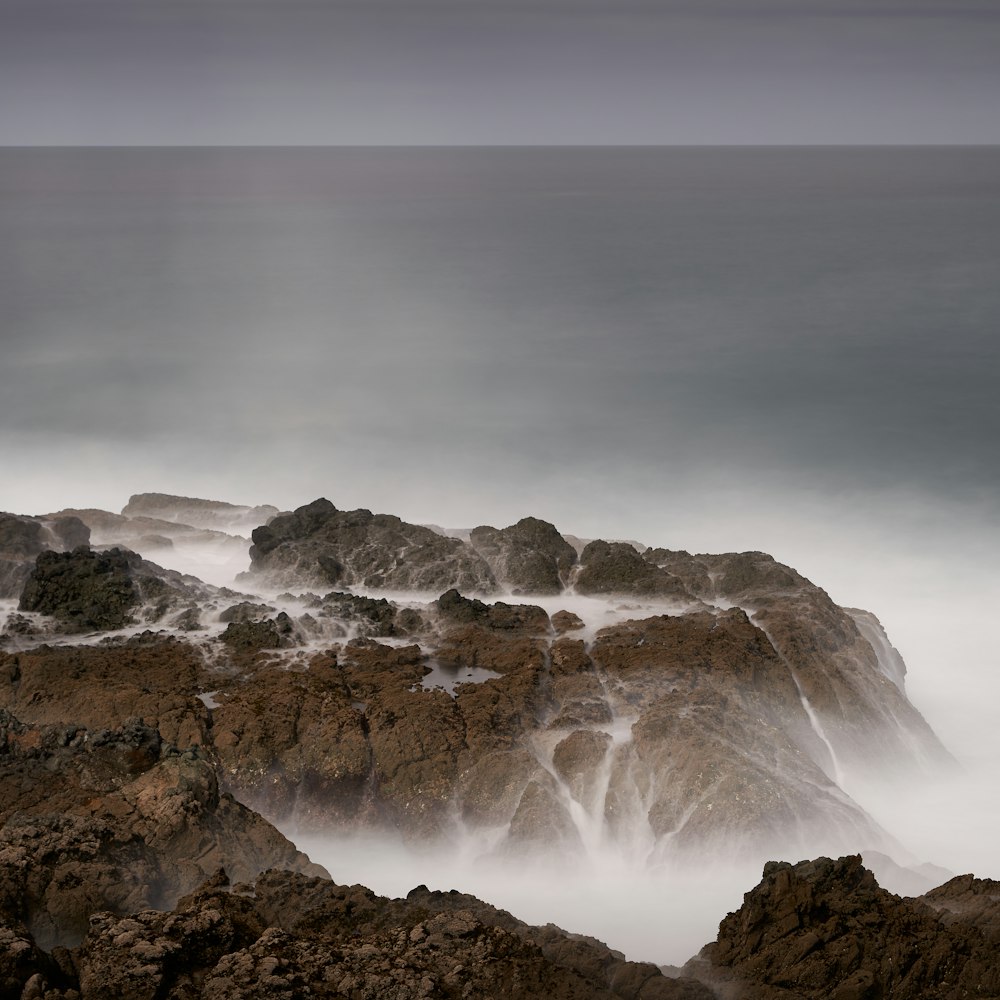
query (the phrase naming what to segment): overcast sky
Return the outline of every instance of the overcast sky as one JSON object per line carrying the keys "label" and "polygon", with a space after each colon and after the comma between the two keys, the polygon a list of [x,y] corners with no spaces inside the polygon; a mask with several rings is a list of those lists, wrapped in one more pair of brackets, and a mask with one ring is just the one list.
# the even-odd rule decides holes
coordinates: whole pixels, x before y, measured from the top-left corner
{"label": "overcast sky", "polygon": [[1000,141],[1000,3],[990,0],[425,0],[0,0],[0,144],[436,144],[995,143]]}

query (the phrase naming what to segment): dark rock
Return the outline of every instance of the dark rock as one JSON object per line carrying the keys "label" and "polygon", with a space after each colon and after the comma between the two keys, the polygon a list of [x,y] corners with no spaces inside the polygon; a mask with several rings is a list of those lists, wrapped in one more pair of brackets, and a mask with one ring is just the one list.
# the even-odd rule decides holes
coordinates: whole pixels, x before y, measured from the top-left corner
{"label": "dark rock", "polygon": [[262,579],[276,586],[350,586],[419,591],[439,591],[451,587],[489,592],[498,587],[489,566],[469,545],[457,539],[442,537],[429,529],[401,521],[398,517],[361,510],[341,512],[323,498],[254,530],[249,579]]}
{"label": "dark rock", "polygon": [[261,621],[232,620],[219,638],[224,643],[236,651],[244,653],[285,648],[296,645],[293,623],[285,612],[281,612],[273,619],[268,618]]}
{"label": "dark rock", "polygon": [[133,578],[133,568],[138,565],[139,557],[120,549],[97,553],[81,547],[70,553],[43,552],[37,558],[35,568],[24,585],[19,606],[19,610],[34,611],[57,618],[70,631],[82,631],[118,629],[133,623],[132,611],[142,602],[142,595]]}
{"label": "dark rock", "polygon": [[562,592],[570,571],[577,561],[576,551],[558,532],[552,524],[529,516],[502,530],[484,526],[473,529],[470,536],[471,544],[487,562],[497,582],[517,594],[556,594]]}
{"label": "dark rock", "polygon": [[0,513],[0,599],[18,597],[33,568],[37,556],[44,551],[64,552],[89,543],[91,533],[80,520],[74,517],[52,516],[41,518]]}

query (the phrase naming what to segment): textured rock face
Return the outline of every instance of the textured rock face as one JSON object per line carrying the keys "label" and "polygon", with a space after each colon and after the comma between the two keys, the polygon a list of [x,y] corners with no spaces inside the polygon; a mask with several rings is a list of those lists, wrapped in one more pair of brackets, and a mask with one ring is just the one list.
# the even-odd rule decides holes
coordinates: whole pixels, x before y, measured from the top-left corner
{"label": "textured rock face", "polygon": [[557,594],[564,590],[570,571],[577,561],[576,551],[558,532],[552,524],[529,516],[519,521],[514,525],[500,530],[487,526],[475,527],[470,536],[470,543],[487,562],[497,582],[515,594]]}
{"label": "textured rock face", "polygon": [[90,533],[85,524],[73,516],[25,517],[0,512],[0,600],[18,597],[33,568],[37,556],[44,551],[64,552],[89,543]]}
{"label": "textured rock face", "polygon": [[65,971],[27,947],[20,976],[38,964],[38,988],[55,988],[44,996],[53,1000],[76,988],[82,1000],[117,997],[175,1000],[224,1000],[278,997],[396,997],[535,998],[548,996],[561,1000],[710,1000],[712,993],[694,980],[667,980],[654,965],[627,962],[598,942],[571,937],[554,927],[532,928],[470,896],[414,889],[405,900],[384,900],[360,886],[347,887],[282,871],[267,871],[252,884],[229,887],[220,875],[179,901],[174,913],[143,912],[122,918],[106,912],[95,916],[85,942],[65,959]]}
{"label": "textured rock face", "polygon": [[1000,951],[997,947],[997,918],[1000,884],[963,876],[917,899],[902,899],[881,889],[856,855],[835,861],[825,858],[797,864],[771,863],[765,868],[763,881],[745,896],[744,906],[721,922],[717,942],[706,947],[686,969],[736,991],[748,1000],[790,998],[845,1000],[891,997],[895,1000],[941,1000],[971,996],[993,998],[1000,996]]}
{"label": "textured rock face", "polygon": [[22,591],[19,609],[48,615],[60,621],[66,631],[83,631],[119,629],[134,622],[131,612],[142,602],[142,595],[133,577],[133,571],[140,559],[122,549],[98,554],[83,547],[71,553],[46,552],[39,555],[35,566]]}
{"label": "textured rock face", "polygon": [[208,600],[219,591],[194,578],[161,567],[124,548],[95,553],[86,547],[79,547],[70,552],[43,552],[36,558],[35,565],[23,586],[19,609],[51,616],[65,633],[121,629],[138,621],[157,622],[170,613],[178,614],[189,608],[193,600]]}
{"label": "textured rock face", "polygon": [[90,915],[98,909],[124,914],[151,906],[168,906],[221,866],[238,879],[251,878],[266,867],[279,866],[321,872],[260,816],[219,793],[215,771],[208,759],[197,750],[179,751],[162,741],[157,731],[134,719],[117,731],[91,731],[75,726],[31,727],[0,710],[0,910],[24,924],[42,948],[78,942],[86,932]]}
{"label": "textured rock face", "polygon": [[689,603],[694,600],[679,579],[643,558],[632,545],[620,542],[610,543],[598,540],[590,542],[580,555],[580,569],[575,581],[576,590],[584,594],[612,594],[642,596],[658,596]]}
{"label": "textured rock face", "polygon": [[409,524],[391,515],[375,515],[366,510],[338,511],[328,500],[320,499],[253,531],[249,580],[259,580],[275,586],[297,587],[358,586],[389,589],[439,592],[449,587],[482,592],[496,591],[498,585],[486,561],[459,539],[446,538],[425,527]]}

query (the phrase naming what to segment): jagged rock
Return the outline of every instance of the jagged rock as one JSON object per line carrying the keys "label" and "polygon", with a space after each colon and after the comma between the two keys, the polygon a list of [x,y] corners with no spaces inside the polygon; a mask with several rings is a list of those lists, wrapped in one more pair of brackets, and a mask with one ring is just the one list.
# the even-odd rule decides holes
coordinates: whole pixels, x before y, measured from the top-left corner
{"label": "jagged rock", "polygon": [[44,551],[64,552],[89,544],[90,532],[78,518],[66,516],[33,517],[21,516],[0,512],[0,600],[19,597],[24,584],[31,574],[37,556]]}
{"label": "jagged rock", "polygon": [[238,879],[252,878],[265,867],[281,866],[321,873],[263,818],[219,792],[213,766],[198,750],[179,751],[162,742],[158,732],[134,718],[117,731],[91,731],[78,727],[31,727],[0,710],[0,912],[22,922],[42,948],[75,944],[85,935],[91,914],[102,909],[124,914],[151,906],[168,906],[221,866]]}
{"label": "jagged rock", "polygon": [[558,532],[551,523],[527,516],[512,526],[500,530],[487,526],[476,527],[470,534],[470,543],[487,562],[497,582],[515,594],[557,594],[561,592],[570,571],[577,561],[576,551]]}
{"label": "jagged rock", "polygon": [[[997,910],[995,899],[982,911],[962,912],[962,903],[975,881],[967,876],[918,899],[901,899],[882,889],[857,855],[833,860],[825,858],[795,864],[769,862],[760,885],[745,895],[743,906],[720,923],[718,942],[708,945],[685,970],[751,1000],[803,998],[807,1000],[863,1000],[874,997],[891,997],[895,1000],[947,1000],[967,996],[1000,998],[1000,953],[991,934]],[[997,895],[1000,885],[982,883],[981,896]],[[987,911],[993,916],[982,919],[980,913]]]}
{"label": "jagged rock", "polygon": [[481,592],[494,592],[498,585],[486,562],[466,542],[441,536],[427,528],[409,524],[392,515],[375,515],[366,510],[339,512],[329,500],[319,499],[254,530],[249,580],[263,580],[275,586],[298,587],[341,585],[417,591],[441,591],[450,587]]}
{"label": "jagged rock", "polygon": [[130,562],[130,553],[118,549],[100,553],[81,547],[70,553],[45,552],[38,556],[34,570],[24,585],[19,606],[20,610],[35,611],[58,619],[67,631],[113,630],[134,623],[132,612],[142,601],[142,595],[133,577],[132,570],[137,563],[138,556]]}
{"label": "jagged rock", "polygon": [[36,559],[35,566],[23,587],[19,609],[38,612],[55,618],[64,632],[102,631],[119,629],[135,623],[141,605],[142,618],[149,622],[159,621],[164,615],[195,598],[205,598],[218,592],[195,578],[162,568],[143,559],[136,553],[121,549],[96,552],[84,547],[79,547],[70,552],[43,551]]}
{"label": "jagged rock", "polygon": [[268,618],[261,621],[232,621],[221,635],[219,640],[236,651],[244,654],[265,650],[287,648],[296,644],[293,624],[286,612],[281,612],[273,619]]}
{"label": "jagged rock", "polygon": [[224,624],[233,623],[244,623],[257,621],[277,611],[276,607],[269,605],[244,601],[227,608],[219,614],[219,621]]}
{"label": "jagged rock", "polygon": [[695,600],[678,578],[646,561],[631,544],[619,542],[613,543],[597,540],[589,543],[584,549],[580,557],[580,569],[575,580],[576,591],[583,594],[613,594],[643,596],[656,596],[691,603]]}
{"label": "jagged rock", "polygon": [[567,935],[555,927],[532,928],[472,897],[417,888],[402,900],[386,900],[359,886],[348,887],[284,872],[268,871],[251,886],[228,888],[220,877],[180,900],[174,913],[145,912],[119,919],[105,913],[96,918],[87,939],[74,955],[83,1000],[111,996],[162,998],[166,1000],[246,1000],[274,996],[356,997],[461,997],[478,1000],[502,996],[525,1000],[544,996],[559,1000],[595,1000],[599,997],[626,1000],[709,1000],[711,993],[693,980],[668,980],[653,966],[627,962],[599,942]]}

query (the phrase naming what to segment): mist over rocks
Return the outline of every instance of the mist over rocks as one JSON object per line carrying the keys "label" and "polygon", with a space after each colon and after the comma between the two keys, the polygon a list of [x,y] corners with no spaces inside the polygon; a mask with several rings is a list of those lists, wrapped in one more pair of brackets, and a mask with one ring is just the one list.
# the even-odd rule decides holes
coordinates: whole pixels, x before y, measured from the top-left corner
{"label": "mist over rocks", "polygon": [[[34,551],[64,539],[17,519],[7,549],[31,568],[19,614],[9,614],[0,651],[0,707],[22,748],[45,746],[44,764],[14,760],[11,780],[30,812],[44,794],[43,767],[89,774],[113,821],[131,809],[109,797],[154,772],[197,821],[170,846],[207,860],[180,878],[181,861],[152,857],[152,829],[124,841],[118,861],[141,878],[124,881],[113,919],[96,921],[86,963],[80,950],[68,965],[20,916],[0,930],[0,975],[32,968],[50,984],[94,991],[147,981],[156,995],[199,995],[198,990],[221,968],[218,991],[241,978],[330,976],[334,956],[315,940],[285,926],[273,939],[259,930],[205,959],[193,977],[170,957],[215,919],[196,907],[167,928],[170,915],[126,916],[150,902],[144,885],[194,886],[234,841],[197,825],[237,801],[296,835],[381,836],[389,831],[419,854],[451,849],[475,856],[482,864],[539,864],[548,875],[580,879],[612,857],[623,869],[695,869],[721,856],[729,860],[864,850],[896,886],[918,875],[893,837],[851,797],[857,777],[929,774],[951,760],[905,694],[905,666],[874,614],[840,607],[798,572],[759,552],[692,555],[686,551],[589,541],[577,549],[553,525],[526,517],[509,528],[475,527],[465,538],[448,537],[389,515],[340,511],[323,499],[255,526],[245,595],[165,569],[127,550]],[[578,957],[587,983],[602,981],[613,996],[706,996],[701,985],[668,983],[645,966],[593,978],[609,964],[558,931],[530,940]],[[200,503],[166,495],[137,495],[128,515],[105,515],[113,530],[135,532],[158,523],[163,539],[200,538],[210,547],[216,530],[163,519],[197,514]],[[400,952],[389,937],[339,962],[348,991],[412,964],[411,946],[435,936],[426,928]],[[61,827],[46,827],[33,841],[44,853],[52,844],[84,868],[96,813],[77,813],[74,777],[65,793],[69,808]],[[984,923],[994,920],[988,891],[964,886],[941,920],[979,912]],[[137,764],[134,777],[103,764],[102,733]],[[54,754],[47,726],[88,755],[79,767]],[[747,979],[734,965],[711,974],[726,980],[720,990]],[[445,989],[486,989],[485,980],[459,978]],[[4,933],[24,958],[4,965]],[[118,936],[136,942],[135,961],[119,951]],[[420,965],[422,991],[439,973]]]}
{"label": "mist over rocks", "polygon": [[72,516],[27,517],[0,512],[0,599],[17,598],[34,565],[36,558],[44,551],[66,552],[81,546],[90,545],[90,530],[80,519]]}
{"label": "mist over rocks", "polygon": [[824,858],[792,864],[768,863],[760,884],[745,895],[743,906],[721,922],[717,942],[708,945],[684,969],[718,988],[723,995],[735,994],[748,1000],[859,1000],[882,996],[908,1000],[950,1000],[970,996],[993,998],[1000,996],[1000,957],[997,914],[1000,884],[964,875],[918,898],[900,898],[881,888],[857,855],[836,860]]}
{"label": "mist over rocks", "polygon": [[44,551],[38,555],[21,591],[19,610],[40,613],[54,618],[64,632],[78,632],[118,630],[135,623],[141,606],[143,621],[156,623],[171,611],[181,611],[188,602],[213,596],[213,589],[197,580],[159,566],[126,549],[116,548],[98,552],[81,545],[70,552]]}
{"label": "mist over rocks", "polygon": [[228,534],[247,534],[259,525],[265,524],[280,513],[279,508],[269,505],[248,506],[231,504],[227,502],[157,493],[143,493],[131,496],[121,513],[124,517],[134,520],[141,519],[156,519],[160,521],[177,523],[199,529],[219,531]]}
{"label": "mist over rocks", "polygon": [[471,531],[469,539],[471,545],[486,561],[499,585],[514,594],[559,594],[567,586],[570,572],[577,561],[577,552],[550,523],[531,517],[526,517],[509,527],[499,530],[489,526],[480,526]]}

